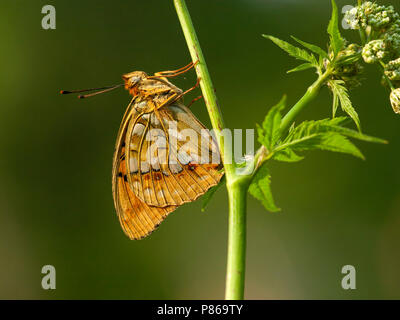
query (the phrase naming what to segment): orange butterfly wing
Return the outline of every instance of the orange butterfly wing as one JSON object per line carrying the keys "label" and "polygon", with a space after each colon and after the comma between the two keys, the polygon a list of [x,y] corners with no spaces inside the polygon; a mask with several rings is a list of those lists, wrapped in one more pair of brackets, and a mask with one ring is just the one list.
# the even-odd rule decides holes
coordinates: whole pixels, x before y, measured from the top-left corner
{"label": "orange butterfly wing", "polygon": [[206,192],[209,188],[218,184],[221,177],[220,168],[220,159],[217,146],[208,131],[183,104],[175,103],[175,104],[163,107],[150,113],[136,116],[136,120],[131,122],[128,128],[126,137],[127,153],[130,174],[128,179],[136,196],[149,205],[160,207],[177,206],[193,201]]}
{"label": "orange butterfly wing", "polygon": [[132,107],[135,101],[135,97],[129,105],[122,121],[117,140],[113,163],[113,195],[115,207],[123,230],[130,239],[141,239],[145,237],[155,230],[159,224],[163,221],[168,214],[177,208],[172,206],[161,208],[148,205],[139,199],[133,192],[128,182],[125,155],[125,138],[128,122],[132,114]]}
{"label": "orange butterfly wing", "polygon": [[125,160],[121,159],[119,166],[119,171],[115,179],[116,188],[114,194],[116,207],[121,225],[126,235],[131,239],[140,239],[148,235],[157,228],[160,223],[165,219],[168,214],[176,209],[176,206],[160,207],[149,206],[138,198],[132,191],[127,180],[126,172]]}

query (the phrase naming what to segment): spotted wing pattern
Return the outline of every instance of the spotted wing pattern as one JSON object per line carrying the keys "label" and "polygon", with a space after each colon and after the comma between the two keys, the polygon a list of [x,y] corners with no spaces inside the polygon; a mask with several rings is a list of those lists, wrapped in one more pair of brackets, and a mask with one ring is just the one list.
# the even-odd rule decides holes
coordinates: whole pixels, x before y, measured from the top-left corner
{"label": "spotted wing pattern", "polygon": [[130,187],[127,179],[124,153],[126,148],[122,148],[119,158],[118,173],[114,178],[115,187],[114,194],[114,199],[121,225],[127,236],[132,239],[140,239],[148,235],[157,228],[160,223],[165,219],[168,214],[176,209],[176,206],[161,207],[149,206],[135,195]]}
{"label": "spotted wing pattern", "polygon": [[132,191],[127,178],[126,157],[125,138],[127,129],[127,125],[132,115],[132,105],[134,107],[135,97],[129,105],[122,121],[117,140],[113,163],[113,182],[112,180],[114,203],[116,208],[120,223],[126,235],[131,239],[141,239],[145,237],[155,230],[160,223],[165,219],[168,214],[177,208],[173,206],[165,207],[164,208],[151,206],[140,200]]}
{"label": "spotted wing pattern", "polygon": [[219,153],[215,142],[208,131],[183,104],[176,103],[145,114],[136,116],[135,121],[132,121],[128,128],[126,137],[128,168],[128,179],[136,196],[149,205],[160,207],[176,206],[193,201],[203,194],[211,187],[217,184],[221,178]]}

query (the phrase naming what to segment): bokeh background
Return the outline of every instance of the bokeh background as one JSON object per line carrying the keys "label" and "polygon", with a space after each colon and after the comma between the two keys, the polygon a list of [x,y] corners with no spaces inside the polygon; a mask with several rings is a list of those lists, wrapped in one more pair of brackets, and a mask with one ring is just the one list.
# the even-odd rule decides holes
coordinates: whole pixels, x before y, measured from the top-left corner
{"label": "bokeh background", "polygon": [[[1,0],[0,7],[1,68],[0,73],[0,299],[223,299],[227,237],[227,196],[225,190],[220,190],[205,214],[200,211],[201,201],[180,207],[150,237],[140,241],[131,241],[123,234],[114,210],[111,191],[111,161],[117,130],[130,96],[122,89],[86,100],[58,95],[59,89],[78,89],[120,83],[122,74],[134,70],[153,72],[183,66],[191,60],[171,0],[57,1]],[[249,197],[248,210],[248,241],[246,297],[252,299],[400,299],[400,118],[391,110],[386,89],[380,86],[380,73],[373,67],[366,69],[364,85],[350,92],[366,133],[389,139],[390,145],[358,144],[368,159],[364,162],[345,155],[322,152],[310,153],[304,162],[293,164],[272,164],[273,190],[282,213],[267,213],[257,201]],[[326,26],[330,16],[330,1],[312,0],[187,0],[214,83],[226,123],[231,128],[254,128],[270,107],[286,93],[290,104],[296,102],[316,76],[311,71],[290,75],[284,72],[298,64],[260,35],[266,33],[288,40],[290,35],[323,46],[327,43]],[[330,117],[331,96],[326,88],[298,120]],[[57,290],[44,291],[41,287],[41,267],[47,264],[55,265],[57,272]],[[53,4],[57,11],[57,30],[41,29],[41,7],[46,4]],[[346,291],[341,288],[341,268],[349,263],[357,269],[357,289]],[[209,121],[202,101],[192,105],[193,112],[209,127]],[[193,72],[174,81],[179,87],[188,88],[196,81]],[[347,38],[358,39],[355,31],[342,31]],[[340,8],[353,1],[337,1]]]}

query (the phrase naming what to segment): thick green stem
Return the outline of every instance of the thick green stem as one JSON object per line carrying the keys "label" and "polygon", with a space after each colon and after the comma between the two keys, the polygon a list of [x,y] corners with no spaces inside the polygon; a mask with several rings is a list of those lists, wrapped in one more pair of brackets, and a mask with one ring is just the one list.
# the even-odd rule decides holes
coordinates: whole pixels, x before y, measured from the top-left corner
{"label": "thick green stem", "polygon": [[230,214],[229,215],[228,255],[227,266],[225,299],[230,300],[240,300],[244,298],[245,260],[246,262],[246,209],[247,185],[235,184],[228,189]]}
{"label": "thick green stem", "polygon": [[190,15],[184,0],[173,0],[181,25],[193,62],[197,63],[195,68],[197,75],[200,80],[200,85],[209,115],[216,136],[225,170],[229,200],[229,226],[228,249],[226,284],[226,299],[243,299],[244,295],[245,259],[246,235],[246,199],[249,177],[236,175],[236,167],[232,160],[232,155],[226,152],[231,150],[225,146],[231,141],[225,141],[223,133],[224,125],[222,115],[219,109],[215,92],[207,67]]}
{"label": "thick green stem", "polygon": [[331,73],[329,68],[326,72],[319,76],[319,77],[307,90],[303,97],[295,104],[285,116],[282,120],[281,125],[281,132],[286,131],[293,122],[295,118],[311,101],[315,99],[318,94],[320,89],[325,83]]}

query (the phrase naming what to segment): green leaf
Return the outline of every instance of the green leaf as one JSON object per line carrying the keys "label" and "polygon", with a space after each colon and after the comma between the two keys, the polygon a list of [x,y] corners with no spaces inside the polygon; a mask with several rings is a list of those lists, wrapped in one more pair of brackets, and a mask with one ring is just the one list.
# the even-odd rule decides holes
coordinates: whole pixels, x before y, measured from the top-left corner
{"label": "green leaf", "polygon": [[338,106],[339,106],[339,97],[334,91],[333,94],[333,98],[332,113],[332,117],[335,118]]}
{"label": "green leaf", "polygon": [[317,120],[319,121],[306,121],[293,129],[288,135],[281,145],[275,148],[274,152],[280,152],[285,150],[296,151],[314,150],[318,149],[345,153],[364,159],[363,155],[359,150],[347,137],[349,137],[365,141],[372,142],[384,143],[385,141],[381,139],[371,137],[350,129],[340,126],[347,121],[347,117],[338,117],[340,118]]}
{"label": "green leaf", "polygon": [[307,62],[307,63],[302,64],[293,69],[292,69],[286,72],[289,73],[297,72],[305,70],[316,67],[312,64]]}
{"label": "green leaf", "polygon": [[291,141],[283,144],[277,148],[278,150],[282,148],[283,149],[289,148],[293,150],[301,151],[312,150],[324,150],[328,151],[344,153],[349,154],[362,159],[365,159],[359,149],[348,139],[346,137],[339,134],[331,133],[322,133],[318,134],[315,134],[297,139]]}
{"label": "green leaf", "polygon": [[257,125],[258,136],[258,140],[261,144],[265,146],[269,152],[273,149],[276,143],[280,137],[280,126],[282,117],[280,112],[285,108],[286,100],[286,96],[284,96],[279,103],[270,109],[268,113],[263,122],[262,127]]}
{"label": "green leaf", "polygon": [[316,62],[315,56],[309,53],[305,50],[294,46],[285,41],[279,39],[275,37],[268,35],[263,35],[263,37],[264,37],[271,40],[272,41],[283,50],[285,51],[291,56],[297,59],[312,63],[314,65],[318,65],[317,60]]}
{"label": "green leaf", "polygon": [[346,65],[353,64],[361,59],[362,56],[360,52],[351,55],[340,57],[335,61],[335,66],[342,66]]}
{"label": "green leaf", "polygon": [[332,133],[328,133],[323,135],[322,143],[318,147],[318,149],[323,150],[348,154],[359,158],[364,160],[365,158],[359,149],[346,137],[339,134]]}
{"label": "green leaf", "polygon": [[273,159],[277,161],[286,162],[296,162],[300,161],[304,159],[304,157],[297,155],[292,149],[288,148],[274,154],[272,158]]}
{"label": "green leaf", "polygon": [[319,134],[315,133],[316,134],[312,134],[304,135],[305,136],[298,135],[288,138],[280,145],[275,149],[275,152],[280,152],[287,149],[292,150],[304,151],[307,150],[314,150],[319,149],[318,146],[320,146],[322,143],[323,138],[323,134]]}
{"label": "green leaf", "polygon": [[295,41],[304,46],[304,47],[317,54],[321,57],[324,58],[328,58],[328,54],[323,49],[318,46],[311,44],[310,44],[299,39],[293,36],[291,36]]}
{"label": "green leaf", "polygon": [[343,38],[342,38],[339,30],[339,26],[338,9],[335,0],[332,0],[332,16],[327,29],[328,33],[330,36],[330,44],[335,56],[336,57],[340,50],[343,48],[344,42]]}
{"label": "green leaf", "polygon": [[206,209],[213,196],[218,189],[220,189],[221,186],[225,185],[226,181],[226,179],[225,175],[223,175],[219,183],[215,186],[211,188],[204,194],[202,198],[202,202],[201,211],[204,212],[205,212]]}
{"label": "green leaf", "polygon": [[271,212],[277,212],[281,210],[275,204],[272,194],[270,185],[271,183],[271,178],[268,167],[264,163],[257,171],[250,185],[249,190],[250,194],[261,202],[266,209]]}
{"label": "green leaf", "polygon": [[[342,80],[330,80],[329,83],[331,89],[334,95],[333,115],[334,114],[335,115],[337,107],[338,101],[340,101],[341,108],[345,112],[352,118],[356,125],[359,131],[361,132],[361,127],[359,117],[352,104],[351,100],[350,100],[347,88],[343,85],[346,83]],[[337,98],[334,97],[337,96]],[[334,100],[337,99],[336,101]]]}
{"label": "green leaf", "polygon": [[335,125],[331,125],[333,126],[330,126],[330,130],[334,131],[342,135],[352,138],[367,142],[385,144],[389,143],[386,140],[366,135],[357,131],[347,128]]}
{"label": "green leaf", "polygon": [[320,133],[326,133],[331,131],[330,126],[339,126],[347,122],[348,118],[346,117],[338,117],[333,119],[324,119],[315,121],[313,120],[303,122],[299,125],[291,130],[284,141],[286,142],[305,137]]}
{"label": "green leaf", "polygon": [[367,142],[387,144],[386,140],[366,135],[355,130],[341,126],[348,122],[349,118],[347,117],[339,117],[331,119],[325,119],[314,121],[306,121],[297,127],[292,130],[287,137],[284,142],[289,141],[295,138],[312,135],[318,133],[335,133],[352,138],[363,141]]}

